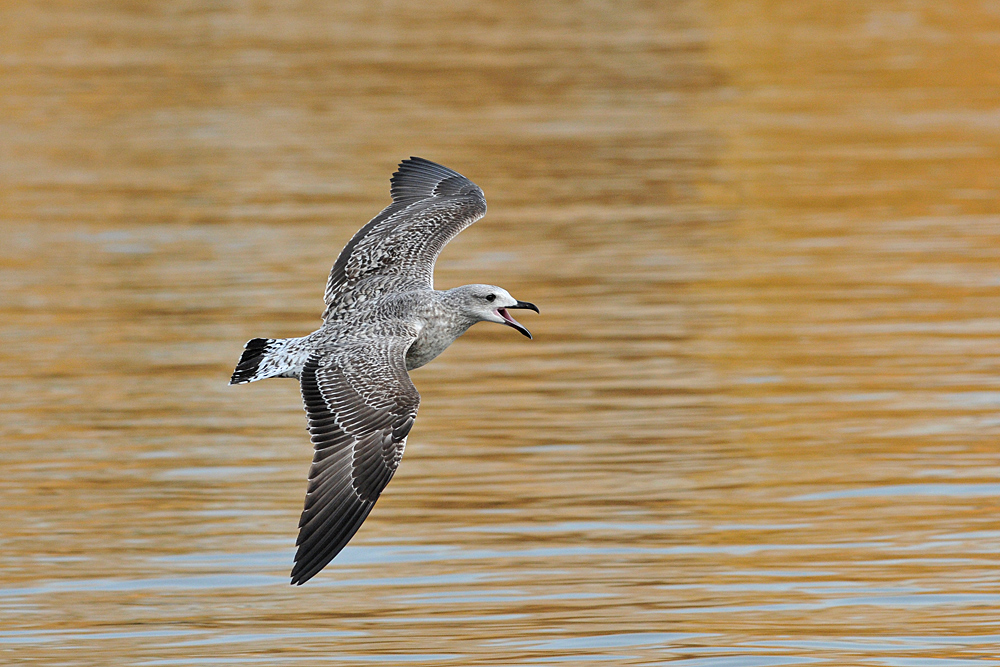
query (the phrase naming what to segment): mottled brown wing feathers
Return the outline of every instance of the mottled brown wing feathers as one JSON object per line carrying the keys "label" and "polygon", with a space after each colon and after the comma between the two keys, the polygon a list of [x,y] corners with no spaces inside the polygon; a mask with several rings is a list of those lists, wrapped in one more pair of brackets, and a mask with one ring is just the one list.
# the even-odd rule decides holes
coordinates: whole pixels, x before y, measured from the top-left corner
{"label": "mottled brown wing feathers", "polygon": [[413,157],[401,162],[391,181],[392,203],[362,228],[345,247],[331,270],[325,294],[326,309],[324,319],[335,319],[349,308],[358,295],[354,293],[360,283],[372,277],[387,277],[401,284],[410,283],[424,287],[432,287],[434,263],[444,246],[461,231],[483,216],[486,211],[486,201],[481,189],[459,173],[424,159]]}
{"label": "mottled brown wing feathers", "polygon": [[414,422],[420,398],[405,370],[405,352],[410,340],[386,339],[369,345],[346,346],[333,354],[315,356],[306,363],[301,376],[301,388],[315,454],[309,474],[308,489],[301,518],[294,566],[291,575],[293,584],[303,584],[331,561],[356,533],[395,472],[403,453],[406,437]]}

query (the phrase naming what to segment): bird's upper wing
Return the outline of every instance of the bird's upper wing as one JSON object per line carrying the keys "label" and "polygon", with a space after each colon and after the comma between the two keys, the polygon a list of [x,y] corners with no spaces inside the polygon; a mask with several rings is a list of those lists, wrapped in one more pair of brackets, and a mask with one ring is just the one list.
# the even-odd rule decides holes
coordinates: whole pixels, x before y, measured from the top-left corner
{"label": "bird's upper wing", "polygon": [[379,276],[396,285],[411,284],[432,289],[434,263],[444,246],[461,231],[486,214],[486,202],[482,190],[468,179],[452,170],[421,158],[412,157],[401,162],[391,181],[392,203],[360,230],[345,247],[332,268],[325,293],[324,319],[336,319],[361,297],[375,296],[358,286],[367,279]]}
{"label": "bird's upper wing", "polygon": [[380,494],[392,477],[403,454],[406,437],[414,421],[420,398],[405,369],[405,351],[413,339],[394,337],[363,344],[347,344],[332,353],[314,355],[305,364],[301,377],[301,389],[308,420],[308,427],[315,450],[297,542],[297,551],[291,576],[293,585],[304,583],[331,561],[354,535],[371,510]]}

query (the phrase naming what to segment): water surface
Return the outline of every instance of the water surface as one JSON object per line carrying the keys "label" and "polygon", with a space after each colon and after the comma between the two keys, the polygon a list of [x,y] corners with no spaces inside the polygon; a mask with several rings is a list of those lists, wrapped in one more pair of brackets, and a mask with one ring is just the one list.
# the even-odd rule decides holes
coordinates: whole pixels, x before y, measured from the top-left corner
{"label": "water surface", "polygon": [[[1000,219],[996,205],[1000,15],[984,4],[856,3],[521,3],[212,3],[200,5],[95,2],[2,7],[0,122],[0,429],[0,655],[5,661],[57,665],[476,665],[595,664],[743,667],[810,664],[956,667],[998,663],[1000,461],[996,444],[1000,429]],[[296,384],[282,379],[232,389],[225,384],[246,338],[302,335],[318,326],[324,278],[345,240],[387,202],[387,179],[397,161],[411,153],[449,164],[485,188],[490,214],[449,246],[437,267],[438,287],[489,281],[542,308],[524,320],[537,339],[481,324],[413,379],[424,399],[400,470],[350,547],[303,588],[287,586],[310,452]]]}

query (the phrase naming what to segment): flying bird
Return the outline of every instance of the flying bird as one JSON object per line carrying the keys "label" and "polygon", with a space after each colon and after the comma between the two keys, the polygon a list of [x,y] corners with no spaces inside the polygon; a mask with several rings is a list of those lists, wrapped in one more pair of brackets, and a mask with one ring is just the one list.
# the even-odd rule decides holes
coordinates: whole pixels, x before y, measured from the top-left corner
{"label": "flying bird", "polygon": [[517,300],[501,287],[475,283],[443,291],[433,289],[433,269],[439,253],[451,239],[486,213],[486,201],[482,189],[457,172],[419,157],[403,160],[391,179],[391,204],[358,231],[341,252],[328,277],[322,327],[305,337],[283,339],[255,338],[247,342],[229,384],[243,384],[271,377],[298,378],[314,450],[290,583],[300,586],[324,568],[354,536],[398,467],[421,400],[407,372],[429,363],[476,322],[492,322],[512,327],[530,339],[532,334],[508,313],[514,309],[539,310],[534,304]]}

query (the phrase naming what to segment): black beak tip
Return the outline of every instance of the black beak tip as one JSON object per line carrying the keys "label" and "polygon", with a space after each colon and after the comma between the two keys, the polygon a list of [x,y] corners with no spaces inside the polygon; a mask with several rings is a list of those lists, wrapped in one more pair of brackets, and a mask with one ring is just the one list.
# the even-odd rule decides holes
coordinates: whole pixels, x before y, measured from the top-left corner
{"label": "black beak tip", "polygon": [[515,309],[524,309],[531,310],[535,312],[540,314],[538,307],[534,304],[529,302],[517,301],[516,305],[508,307]]}

